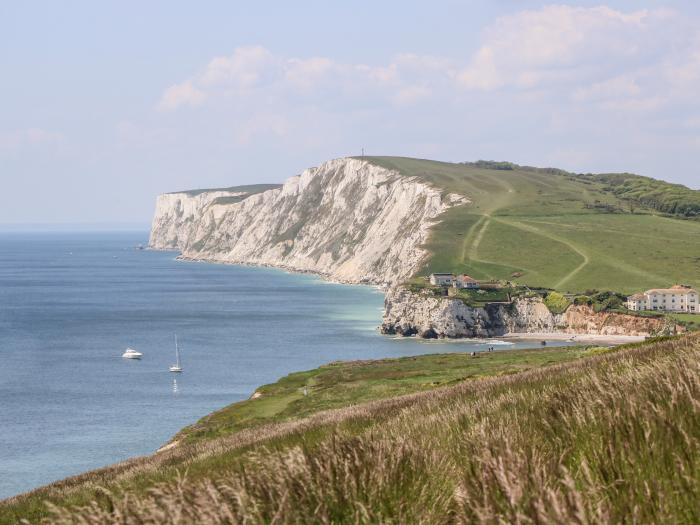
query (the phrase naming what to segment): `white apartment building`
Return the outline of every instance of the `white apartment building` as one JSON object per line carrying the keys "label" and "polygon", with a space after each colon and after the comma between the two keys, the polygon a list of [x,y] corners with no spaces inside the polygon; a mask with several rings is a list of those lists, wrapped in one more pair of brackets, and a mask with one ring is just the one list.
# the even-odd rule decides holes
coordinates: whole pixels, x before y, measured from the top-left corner
{"label": "white apartment building", "polygon": [[647,297],[644,293],[639,293],[628,297],[626,306],[630,310],[634,311],[638,311],[647,310]]}
{"label": "white apartment building", "polygon": [[658,310],[672,312],[699,313],[698,292],[690,287],[680,285],[676,285],[669,288],[661,288],[648,290],[642,294],[635,294],[627,298],[627,308],[634,311],[647,310]]}

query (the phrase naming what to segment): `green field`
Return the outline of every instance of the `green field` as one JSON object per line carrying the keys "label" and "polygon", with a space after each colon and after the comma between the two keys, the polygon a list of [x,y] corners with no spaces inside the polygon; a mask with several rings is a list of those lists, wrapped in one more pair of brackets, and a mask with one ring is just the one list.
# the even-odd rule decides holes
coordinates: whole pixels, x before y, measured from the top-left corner
{"label": "green field", "polygon": [[[466,524],[471,523],[698,523],[700,491],[700,340],[696,334],[612,348],[554,349],[489,353],[476,358],[460,354],[338,364],[291,376],[261,389],[262,396],[227,408],[182,432],[180,445],[146,458],[138,458],[54,484],[28,495],[0,503],[0,523],[30,522],[112,524],[201,523],[221,524],[384,523]],[[310,389],[307,397],[299,392],[303,385]]]}
{"label": "green field", "polygon": [[[504,279],[531,286],[547,287],[572,292],[581,292],[588,289],[611,289],[627,293],[653,287],[669,286],[678,282],[700,287],[700,221],[663,215],[639,201],[632,207],[629,201],[618,196],[606,178],[522,169],[487,169],[469,165],[396,157],[364,157],[369,161],[409,176],[415,176],[447,191],[467,196],[472,203],[453,208],[444,214],[440,223],[434,227],[426,247],[431,253],[431,259],[419,273],[444,272],[467,273],[478,279]],[[683,191],[693,199],[699,199],[700,192],[668,185],[674,194]]]}

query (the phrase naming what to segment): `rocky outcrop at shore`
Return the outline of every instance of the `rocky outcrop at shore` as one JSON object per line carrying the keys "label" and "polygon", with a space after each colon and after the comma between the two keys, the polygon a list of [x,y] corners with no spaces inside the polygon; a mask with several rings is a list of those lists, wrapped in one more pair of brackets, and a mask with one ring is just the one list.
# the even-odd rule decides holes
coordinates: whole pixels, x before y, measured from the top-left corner
{"label": "rocky outcrop at shore", "polygon": [[392,285],[403,281],[415,273],[424,262],[428,254],[421,246],[427,239],[430,228],[444,211],[452,206],[468,202],[464,196],[448,194],[415,178],[407,177],[359,159],[345,158],[330,161],[287,180],[282,187],[247,195],[243,192],[210,191],[174,193],[158,196],[149,245],[155,249],[178,249],[186,259],[217,262],[264,265],[316,273],[336,281]]}
{"label": "rocky outcrop at shore", "polygon": [[683,328],[662,318],[641,317],[614,312],[595,312],[591,307],[571,305],[563,314],[552,314],[540,297],[515,299],[512,303],[498,303],[488,304],[483,307],[472,307],[457,299],[415,292],[400,287],[389,291],[385,299],[385,309],[381,331],[386,334],[415,335],[426,338],[491,337],[514,333],[564,333],[568,334],[648,336],[683,332]]}

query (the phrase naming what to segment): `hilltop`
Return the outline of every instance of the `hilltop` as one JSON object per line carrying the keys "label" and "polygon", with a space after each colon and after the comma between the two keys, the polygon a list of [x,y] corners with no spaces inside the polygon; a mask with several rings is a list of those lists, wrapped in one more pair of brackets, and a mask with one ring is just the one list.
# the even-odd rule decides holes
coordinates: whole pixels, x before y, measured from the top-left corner
{"label": "hilltop", "polygon": [[472,202],[446,210],[424,246],[430,254],[417,274],[436,272],[466,273],[478,279],[501,279],[534,286],[577,292],[593,289],[627,292],[680,282],[695,286],[700,284],[700,191],[632,174],[575,174],[561,170],[525,167],[503,162],[451,163],[400,157],[363,157],[368,162],[429,183],[445,191],[466,196]]}
{"label": "hilltop", "polygon": [[213,188],[205,188],[189,190],[178,191],[167,193],[171,195],[182,194],[192,197],[195,197],[204,193],[221,192],[237,194],[243,197],[251,196],[272,189],[276,189],[281,187],[281,184],[253,184],[251,185],[244,185],[227,187]]}

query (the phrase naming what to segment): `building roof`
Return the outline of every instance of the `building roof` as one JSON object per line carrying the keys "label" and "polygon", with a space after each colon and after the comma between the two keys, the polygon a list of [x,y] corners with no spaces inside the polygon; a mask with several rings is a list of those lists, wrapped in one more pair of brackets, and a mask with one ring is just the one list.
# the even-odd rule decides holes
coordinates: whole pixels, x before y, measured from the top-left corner
{"label": "building roof", "polygon": [[688,287],[679,286],[675,286],[670,288],[660,288],[647,290],[645,294],[656,293],[679,294],[683,294],[692,293],[697,294],[697,291],[693,289]]}
{"label": "building roof", "polygon": [[476,279],[475,279],[468,275],[464,274],[462,275],[457,276],[458,279],[462,281],[473,282],[477,282]]}
{"label": "building roof", "polygon": [[628,300],[645,300],[646,298],[646,296],[645,295],[641,293],[636,293],[638,294],[632,294],[634,295],[628,297]]}
{"label": "building roof", "polygon": [[433,273],[430,275],[437,276],[446,276],[453,277],[453,274],[451,273]]}

